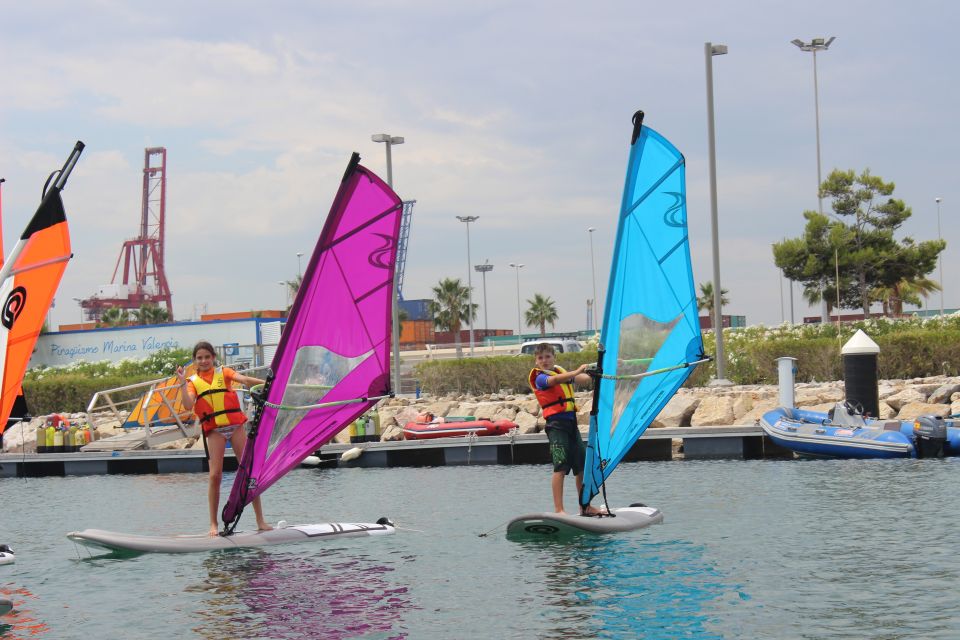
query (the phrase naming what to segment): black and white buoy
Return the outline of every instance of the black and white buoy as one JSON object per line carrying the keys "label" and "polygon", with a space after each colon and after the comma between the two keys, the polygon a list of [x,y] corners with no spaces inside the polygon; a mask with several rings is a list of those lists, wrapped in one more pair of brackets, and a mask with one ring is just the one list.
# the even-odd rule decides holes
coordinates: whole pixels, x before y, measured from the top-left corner
{"label": "black and white buoy", "polygon": [[12,549],[8,545],[4,544],[0,544],[0,565],[13,564],[15,561],[15,557]]}
{"label": "black and white buoy", "polygon": [[858,330],[841,349],[844,375],[845,394],[847,402],[858,409],[862,407],[862,415],[879,418],[878,375],[878,355],[880,351],[879,347],[863,330]]}

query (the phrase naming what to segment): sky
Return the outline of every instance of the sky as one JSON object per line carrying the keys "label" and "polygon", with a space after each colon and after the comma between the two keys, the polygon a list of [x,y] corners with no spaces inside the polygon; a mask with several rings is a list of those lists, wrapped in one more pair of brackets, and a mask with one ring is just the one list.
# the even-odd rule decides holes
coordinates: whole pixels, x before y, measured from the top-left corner
{"label": "sky", "polygon": [[[945,307],[960,307],[958,142],[954,28],[960,21],[960,5],[946,2],[655,2],[484,1],[453,3],[430,0],[327,2],[123,2],[114,0],[23,3],[2,0],[0,145],[5,253],[30,219],[48,174],[61,166],[77,139],[88,145],[64,192],[74,251],[50,315],[54,325],[80,321],[78,302],[112,280],[123,242],[139,233],[144,148],[167,148],[166,272],[178,321],[209,313],[283,308],[287,303],[284,282],[305,267],[352,151],[360,153],[364,165],[386,178],[385,145],[371,142],[371,133],[405,137],[392,151],[393,187],[403,199],[414,200],[403,294],[406,299],[427,298],[441,278],[468,279],[467,232],[457,216],[480,216],[470,227],[469,262],[494,264],[484,290],[478,272],[470,275],[480,313],[475,326],[517,330],[518,306],[538,292],[555,300],[560,332],[585,328],[595,281],[601,316],[635,110],[643,109],[646,124],[670,139],[686,157],[690,242],[696,284],[713,280],[704,43],[726,44],[730,53],[713,58],[720,279],[731,303],[723,311],[768,326],[790,318],[790,289],[772,262],[771,243],[802,234],[805,209],[816,209],[817,168],[813,60],[789,41],[835,36],[832,46],[817,56],[822,176],[834,168],[870,171],[896,183],[896,193],[914,212],[899,234],[921,240],[937,239],[939,196]],[[794,320],[818,314],[794,288]],[[939,309],[941,296],[933,294],[927,304]]]}

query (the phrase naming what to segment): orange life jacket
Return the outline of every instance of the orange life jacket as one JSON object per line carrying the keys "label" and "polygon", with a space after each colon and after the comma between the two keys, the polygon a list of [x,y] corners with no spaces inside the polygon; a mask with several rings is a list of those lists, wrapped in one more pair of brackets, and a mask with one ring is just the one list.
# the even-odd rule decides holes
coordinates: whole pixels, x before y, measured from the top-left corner
{"label": "orange life jacket", "polygon": [[569,412],[575,412],[577,408],[574,399],[573,385],[569,383],[563,383],[550,386],[543,390],[539,389],[536,384],[536,377],[542,373],[551,376],[567,372],[561,367],[555,366],[553,371],[534,368],[530,371],[528,378],[529,385],[534,393],[543,411],[543,417],[547,418],[558,413]]}
{"label": "orange life jacket", "polygon": [[199,374],[192,375],[190,379],[197,393],[197,397],[193,410],[200,420],[204,432],[208,432],[223,426],[243,424],[246,420],[246,416],[240,407],[239,398],[233,390],[227,387],[222,367],[217,367],[210,383],[206,382]]}

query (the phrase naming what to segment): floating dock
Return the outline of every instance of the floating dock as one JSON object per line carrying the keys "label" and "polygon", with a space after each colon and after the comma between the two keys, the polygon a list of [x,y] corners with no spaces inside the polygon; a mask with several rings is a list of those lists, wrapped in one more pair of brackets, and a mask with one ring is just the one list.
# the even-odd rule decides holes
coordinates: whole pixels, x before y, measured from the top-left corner
{"label": "floating dock", "polygon": [[[513,464],[546,464],[550,462],[549,443],[544,433],[495,436],[444,438],[424,440],[377,442],[353,444],[328,444],[317,452],[321,467],[365,468]],[[33,477],[122,474],[159,474],[209,471],[203,450],[130,450],[43,454],[0,454],[0,477]],[[793,456],[791,452],[772,443],[758,425],[648,429],[627,454],[623,461],[663,461],[681,457],[685,459],[750,459]],[[224,471],[236,470],[237,461],[229,449],[224,460]],[[348,461],[341,460],[342,453],[356,447],[362,450],[362,455]],[[683,443],[675,448],[675,440]]]}

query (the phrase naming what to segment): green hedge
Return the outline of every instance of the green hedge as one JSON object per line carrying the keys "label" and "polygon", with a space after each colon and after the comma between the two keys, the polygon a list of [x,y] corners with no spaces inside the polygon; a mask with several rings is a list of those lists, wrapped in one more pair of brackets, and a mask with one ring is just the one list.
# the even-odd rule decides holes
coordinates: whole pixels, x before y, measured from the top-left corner
{"label": "green hedge", "polygon": [[[23,386],[28,408],[31,415],[36,416],[54,413],[73,413],[86,411],[88,405],[95,393],[106,390],[134,384],[158,378],[156,375],[142,376],[134,378],[111,375],[95,378],[75,373],[48,376],[38,380],[25,380]],[[113,393],[110,398],[115,402],[121,402],[125,400],[142,396],[145,390],[141,389],[137,392]],[[119,407],[128,411],[134,407],[131,403]]]}
{"label": "green hedge", "polygon": [[[103,361],[91,363],[79,362],[60,368],[37,367],[26,372],[23,382],[25,396],[30,413],[35,416],[53,413],[73,413],[85,411],[94,394],[98,392],[161,378],[172,375],[178,365],[189,363],[191,359],[191,351],[182,349],[162,350],[144,359],[137,360],[127,359],[116,362]],[[144,391],[118,393],[110,394],[115,403],[139,397]],[[120,407],[129,410],[133,408],[132,403]]]}
{"label": "green hedge", "polygon": [[[843,367],[840,351],[855,329],[844,327],[838,339],[836,331],[821,331],[820,335],[792,335],[787,331],[724,333],[727,358],[726,378],[736,384],[777,384],[777,358],[787,356],[796,358],[797,382],[842,380]],[[900,331],[880,330],[873,338],[879,347],[878,370],[880,379],[905,379],[938,375],[960,376],[960,328],[945,326],[929,328],[906,322]],[[479,394],[495,392],[504,389],[513,392],[527,392],[526,378],[533,363],[533,356],[500,356],[494,357],[424,362],[415,367],[415,374],[424,392],[435,394],[460,393]],[[558,363],[568,370],[596,360],[596,351],[586,351],[579,353],[558,355]],[[697,367],[685,386],[705,386],[716,374],[715,361]],[[705,333],[705,351],[712,356],[716,352],[713,333]]]}
{"label": "green hedge", "polygon": [[[419,363],[414,369],[414,374],[424,392],[437,395],[456,393],[477,395],[505,390],[512,393],[520,393],[529,391],[527,380],[530,371],[535,363],[533,355],[464,358],[457,360],[441,360]],[[574,369],[585,363],[596,362],[597,352],[588,350],[583,352],[558,354],[557,364],[566,369]]]}

